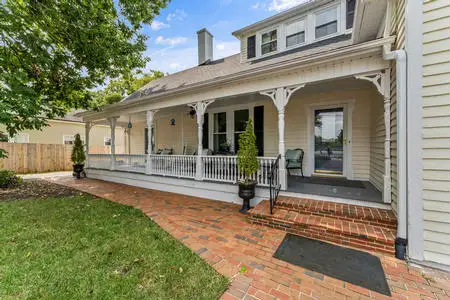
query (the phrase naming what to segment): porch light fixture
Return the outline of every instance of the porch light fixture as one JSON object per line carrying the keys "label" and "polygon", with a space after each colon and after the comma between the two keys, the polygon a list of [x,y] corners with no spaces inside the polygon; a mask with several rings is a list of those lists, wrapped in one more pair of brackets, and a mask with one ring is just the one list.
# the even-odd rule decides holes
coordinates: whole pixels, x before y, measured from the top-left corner
{"label": "porch light fixture", "polygon": [[127,126],[128,129],[132,129],[133,126],[131,122],[129,122]]}
{"label": "porch light fixture", "polygon": [[173,126],[175,126],[175,120],[173,117],[170,121],[170,125]]}
{"label": "porch light fixture", "polygon": [[191,109],[188,114],[189,114],[192,119],[194,119],[194,118],[196,115],[196,110],[192,108]]}

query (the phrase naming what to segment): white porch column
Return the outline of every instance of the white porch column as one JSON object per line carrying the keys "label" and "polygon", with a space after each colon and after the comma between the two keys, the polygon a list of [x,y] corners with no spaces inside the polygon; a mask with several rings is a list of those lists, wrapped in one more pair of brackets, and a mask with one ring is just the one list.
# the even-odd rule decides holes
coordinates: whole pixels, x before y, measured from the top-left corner
{"label": "white porch column", "polygon": [[208,106],[215,101],[213,100],[209,100],[205,101],[200,101],[196,103],[187,105],[195,109],[197,118],[198,136],[198,145],[196,163],[196,180],[202,180],[203,172],[202,163],[203,141],[203,131],[204,115]]}
{"label": "white porch column", "polygon": [[285,109],[288,102],[294,92],[304,87],[306,85],[303,84],[289,87],[281,87],[274,89],[266,91],[261,91],[260,94],[270,97],[273,101],[277,109],[278,113],[278,125],[279,147],[279,154],[281,157],[279,168],[280,172],[279,176],[280,180],[281,187],[282,191],[287,189],[287,175],[285,159],[285,142],[284,138],[285,134]]}
{"label": "white porch column", "polygon": [[85,164],[85,168],[88,168],[89,166],[89,152],[90,142],[89,138],[90,134],[90,131],[93,126],[93,123],[89,122],[86,122],[85,125],[85,148],[86,146],[85,153],[86,157]]}
{"label": "white porch column", "polygon": [[146,174],[151,174],[152,172],[152,162],[151,158],[152,152],[152,131],[154,119],[154,117],[158,110],[150,110],[148,111],[147,112],[147,129],[148,127],[147,134],[148,140],[147,149],[148,149],[146,169]]}
{"label": "white porch column", "polygon": [[391,106],[390,83],[390,70],[386,68],[386,70],[375,73],[358,75],[354,78],[368,81],[373,83],[377,89],[379,93],[383,96],[384,104],[384,116],[385,130],[384,153],[384,161],[385,169],[384,167],[383,186],[383,203],[391,203],[391,134]]}
{"label": "white porch column", "polygon": [[113,117],[109,119],[111,131],[111,164],[110,169],[113,170],[115,169],[116,158],[115,156],[116,152],[115,145],[115,131],[118,117]]}

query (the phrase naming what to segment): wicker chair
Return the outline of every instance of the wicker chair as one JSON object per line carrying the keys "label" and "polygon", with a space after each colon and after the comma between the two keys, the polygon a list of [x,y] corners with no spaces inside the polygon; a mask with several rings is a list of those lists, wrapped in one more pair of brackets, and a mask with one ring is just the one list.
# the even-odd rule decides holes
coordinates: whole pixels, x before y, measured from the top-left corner
{"label": "wicker chair", "polygon": [[303,172],[303,162],[304,152],[302,149],[298,148],[298,149],[288,149],[285,155],[286,161],[286,168],[288,171],[290,176],[290,170],[295,169],[300,169],[302,177],[304,177]]}

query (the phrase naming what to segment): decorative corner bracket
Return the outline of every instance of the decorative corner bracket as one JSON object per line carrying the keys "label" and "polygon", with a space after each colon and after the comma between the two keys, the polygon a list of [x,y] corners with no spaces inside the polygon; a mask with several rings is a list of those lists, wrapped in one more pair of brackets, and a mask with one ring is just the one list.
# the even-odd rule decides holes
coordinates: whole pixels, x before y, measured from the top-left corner
{"label": "decorative corner bracket", "polygon": [[390,96],[389,85],[389,74],[388,70],[384,70],[386,71],[381,71],[374,73],[363,74],[354,76],[356,79],[369,81],[370,82],[375,85],[375,86],[380,94],[385,98]]}
{"label": "decorative corner bracket", "polygon": [[188,106],[192,108],[196,111],[197,115],[198,116],[202,116],[205,114],[207,107],[215,101],[216,100],[204,100],[206,101],[201,101],[194,103],[188,104]]}
{"label": "decorative corner bracket", "polygon": [[283,87],[275,88],[270,90],[260,91],[259,93],[266,96],[270,97],[274,103],[276,107],[279,112],[284,111],[285,107],[288,103],[292,95],[298,90],[304,87],[306,85],[304,84],[300,84],[298,85]]}

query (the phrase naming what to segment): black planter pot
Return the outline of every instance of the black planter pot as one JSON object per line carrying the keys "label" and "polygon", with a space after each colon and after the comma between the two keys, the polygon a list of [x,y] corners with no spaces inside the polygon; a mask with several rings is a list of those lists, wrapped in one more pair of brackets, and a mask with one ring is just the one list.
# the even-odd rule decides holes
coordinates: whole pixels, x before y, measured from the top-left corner
{"label": "black planter pot", "polygon": [[75,174],[77,179],[81,179],[81,173],[83,172],[84,168],[84,164],[77,164],[73,165],[73,171]]}
{"label": "black planter pot", "polygon": [[247,213],[250,208],[250,200],[254,198],[255,196],[255,192],[256,182],[251,182],[253,183],[239,183],[239,195],[243,200],[243,205],[240,211],[242,213]]}

